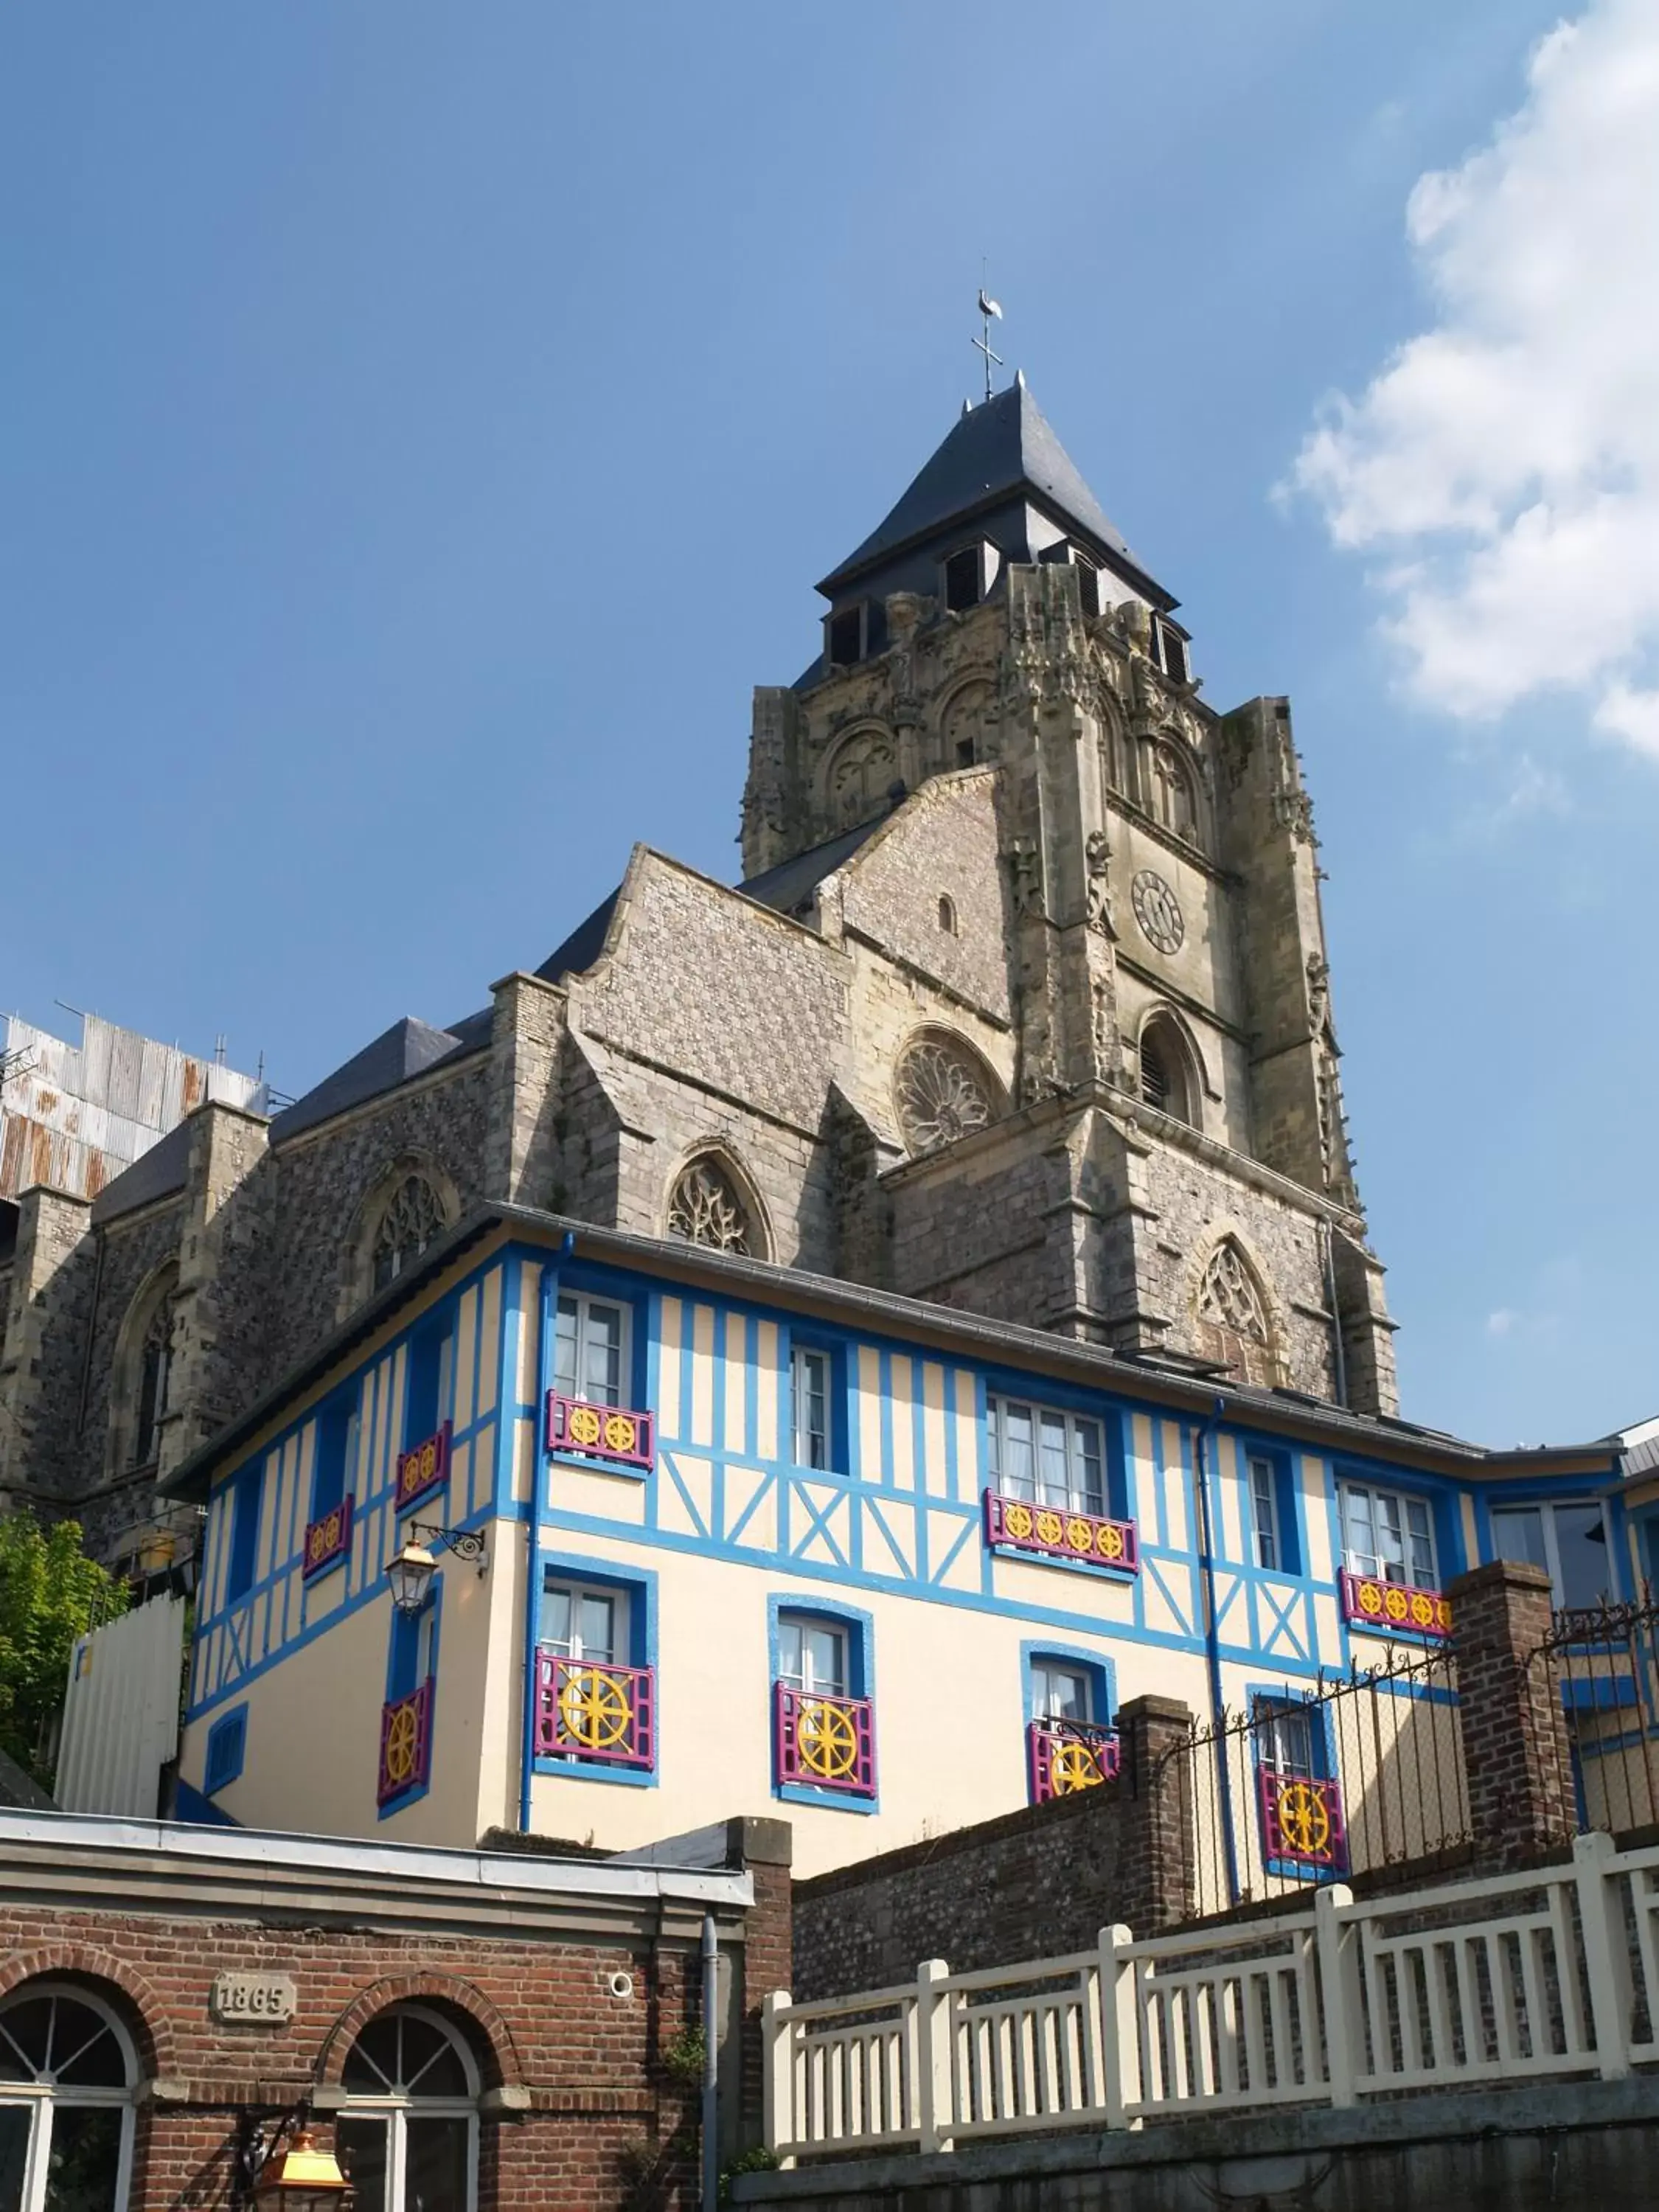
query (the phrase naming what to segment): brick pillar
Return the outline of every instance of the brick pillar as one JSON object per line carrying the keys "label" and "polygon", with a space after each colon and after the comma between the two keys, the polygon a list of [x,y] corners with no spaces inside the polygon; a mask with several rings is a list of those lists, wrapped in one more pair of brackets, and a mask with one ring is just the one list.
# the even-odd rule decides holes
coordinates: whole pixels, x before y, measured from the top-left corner
{"label": "brick pillar", "polygon": [[737,1817],[727,1823],[726,1863],[742,1867],[752,1876],[756,1901],[746,1917],[743,1965],[741,2047],[741,2146],[744,2149],[762,2140],[763,2081],[761,2008],[769,1992],[793,1989],[792,1830],[788,1822],[760,1817]]}
{"label": "brick pillar", "polygon": [[1534,1656],[1551,1632],[1553,1607],[1550,1578],[1544,1570],[1525,1563],[1497,1561],[1467,1572],[1449,1584],[1472,1836],[1478,1855],[1506,1864],[1571,1834],[1575,1825],[1570,1744],[1553,1666]]}
{"label": "brick pillar", "polygon": [[1179,1700],[1150,1693],[1132,1699],[1121,1709],[1116,1721],[1122,1755],[1118,1788],[1121,1817],[1115,1917],[1137,1936],[1154,1935],[1194,1916],[1196,1893],[1190,1740],[1194,1717],[1189,1707]]}

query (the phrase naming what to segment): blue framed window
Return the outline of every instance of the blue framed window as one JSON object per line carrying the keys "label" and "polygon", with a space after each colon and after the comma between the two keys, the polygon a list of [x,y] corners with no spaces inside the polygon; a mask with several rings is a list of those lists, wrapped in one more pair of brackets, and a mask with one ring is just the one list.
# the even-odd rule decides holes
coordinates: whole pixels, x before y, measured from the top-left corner
{"label": "blue framed window", "polygon": [[417,1330],[410,1343],[406,1387],[404,1446],[413,1447],[435,1433],[448,1408],[451,1397],[454,1336],[452,1316],[447,1312],[441,1319],[426,1323]]}
{"label": "blue framed window", "polygon": [[868,1613],[806,1595],[775,1595],[769,1598],[769,1643],[773,1722],[773,1784],[775,1795],[787,1802],[866,1813],[878,1810],[872,1618]]}
{"label": "blue framed window", "polygon": [[210,1796],[240,1778],[243,1771],[246,1753],[248,1709],[246,1702],[221,1716],[211,1727],[206,1745],[204,1776],[204,1792]]}
{"label": "blue framed window", "polygon": [[1025,1722],[1048,1719],[1109,1727],[1115,1715],[1115,1670],[1110,1661],[1092,1653],[1045,1641],[1025,1640],[1021,1647]]}
{"label": "blue framed window", "polygon": [[240,1601],[252,1589],[256,1577],[263,1492],[263,1463],[256,1462],[241,1469],[231,1482],[228,1508],[230,1522],[224,1601],[228,1604]]}
{"label": "blue framed window", "polygon": [[609,1407],[628,1405],[633,1393],[632,1351],[634,1313],[629,1301],[562,1288],[558,1297],[555,1326],[553,1389],[562,1396]]}
{"label": "blue framed window", "polygon": [[1293,1577],[1302,1572],[1301,1547],[1295,1492],[1285,1454],[1255,1444],[1242,1449],[1245,1498],[1246,1548],[1249,1563],[1261,1571]]}
{"label": "blue framed window", "polygon": [[653,1787],[657,1772],[656,1574],[618,1574],[605,1563],[562,1558],[544,1562],[534,1664],[533,1756],[536,1771]]}
{"label": "blue framed window", "polygon": [[846,1347],[792,1335],[789,1357],[788,1451],[793,1462],[798,1468],[842,1473],[848,1471],[850,1443],[848,1405],[848,1364]]}
{"label": "blue framed window", "polygon": [[440,1581],[435,1580],[419,1611],[411,1614],[394,1607],[388,1656],[387,1698],[390,1702],[410,1695],[424,1682],[435,1677],[437,1670]]}
{"label": "blue framed window", "polygon": [[1249,1688],[1259,1838],[1265,1870],[1270,1875],[1315,1881],[1335,1878],[1349,1869],[1346,1822],[1329,1705],[1288,1686],[1252,1685]]}
{"label": "blue framed window", "polygon": [[358,1428],[358,1402],[356,1385],[349,1393],[342,1393],[329,1401],[319,1413],[309,1519],[314,1522],[321,1520],[341,1503],[346,1490]]}

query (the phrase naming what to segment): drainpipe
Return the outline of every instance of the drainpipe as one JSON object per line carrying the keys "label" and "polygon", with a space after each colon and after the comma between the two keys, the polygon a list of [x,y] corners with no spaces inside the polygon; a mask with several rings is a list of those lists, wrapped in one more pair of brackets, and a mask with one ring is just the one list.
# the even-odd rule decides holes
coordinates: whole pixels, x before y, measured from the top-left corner
{"label": "drainpipe", "polygon": [[1331,1314],[1334,1374],[1336,1402],[1346,1408],[1348,1403],[1346,1358],[1334,1260],[1334,1230],[1328,1219],[1321,1224],[1321,1239],[1326,1290]]}
{"label": "drainpipe", "polygon": [[702,2179],[701,2212],[716,2212],[719,2197],[720,2169],[718,2135],[718,1942],[714,1914],[705,1912],[702,1926],[702,2008],[704,2049],[701,2120]]}
{"label": "drainpipe", "polygon": [[1218,1395],[1210,1419],[1197,1435],[1194,1462],[1204,1615],[1204,1638],[1212,1714],[1212,1733],[1216,1755],[1218,1801],[1230,1902],[1236,1906],[1241,1895],[1233,1817],[1232,1790],[1227,1759],[1227,1734],[1223,1725],[1224,1706],[1218,1644],[1218,1613],[1209,1477],[1209,1457],[1218,1425],[1224,1411],[1224,1401]]}
{"label": "drainpipe", "polygon": [[533,1422],[532,1492],[527,1524],[528,1551],[526,1581],[523,1656],[523,1719],[519,1830],[526,1835],[531,1832],[532,1798],[534,1770],[538,1634],[539,1625],[539,1558],[547,1476],[545,1460],[546,1402],[552,1379],[560,1267],[569,1260],[574,1251],[574,1231],[566,1231],[556,1259],[544,1268],[540,1291],[539,1322],[541,1334],[538,1364],[538,1392]]}

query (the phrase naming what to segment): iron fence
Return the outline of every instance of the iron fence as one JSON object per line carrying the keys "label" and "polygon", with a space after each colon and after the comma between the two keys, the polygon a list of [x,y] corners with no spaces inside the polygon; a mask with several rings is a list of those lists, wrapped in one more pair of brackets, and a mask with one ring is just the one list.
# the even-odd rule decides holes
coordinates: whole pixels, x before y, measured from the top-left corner
{"label": "iron fence", "polygon": [[1534,1678],[1524,1705],[1543,1740],[1539,1747],[1547,1780],[1553,1779],[1570,1824],[1582,1832],[1599,1830],[1621,1835],[1651,1828],[1659,1819],[1659,1601],[1648,1590],[1639,1601],[1556,1613],[1550,1636],[1527,1662]]}
{"label": "iron fence", "polygon": [[1449,1650],[1389,1650],[1381,1663],[1340,1678],[1322,1677],[1304,1692],[1255,1696],[1243,1711],[1224,1710],[1214,1723],[1198,1727],[1169,1758],[1185,1762],[1194,1880],[1194,1911],[1200,1915],[1425,1857],[1469,1842],[1470,1820],[1454,1656]]}

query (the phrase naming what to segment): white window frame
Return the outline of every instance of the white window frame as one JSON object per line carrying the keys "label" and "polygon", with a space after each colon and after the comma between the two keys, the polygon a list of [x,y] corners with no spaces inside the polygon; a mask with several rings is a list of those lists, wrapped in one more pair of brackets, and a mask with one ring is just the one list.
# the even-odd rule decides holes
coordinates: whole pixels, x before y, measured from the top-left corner
{"label": "white window frame", "polygon": [[[557,1640],[542,1635],[539,1620],[537,1632],[541,1648],[558,1656],[569,1658],[578,1663],[622,1668],[631,1665],[631,1620],[630,1592],[620,1585],[586,1583],[562,1575],[544,1579],[542,1602],[556,1595],[568,1595],[571,1601],[571,1636],[565,1641],[569,1648],[562,1648]],[[603,1656],[581,1649],[580,1607],[587,1599],[605,1600],[612,1607],[612,1655]]]}
{"label": "white window frame", "polygon": [[1496,1522],[1503,1513],[1537,1512],[1540,1516],[1547,1567],[1551,1578],[1553,1601],[1557,1609],[1565,1609],[1566,1601],[1555,1517],[1558,1506],[1594,1509],[1599,1514],[1607,1554],[1608,1572],[1606,1596],[1609,1602],[1613,1598],[1613,1539],[1605,1502],[1595,1498],[1531,1499],[1494,1501],[1490,1509],[1493,1524],[1493,1547],[1496,1559],[1508,1557],[1498,1546]]}
{"label": "white window frame", "polygon": [[[562,1290],[555,1301],[553,1364],[556,1389],[563,1389],[558,1376],[559,1324],[562,1310],[568,1305],[576,1308],[575,1356],[573,1387],[562,1394],[583,1402],[615,1406],[626,1406],[631,1372],[631,1345],[632,1312],[626,1300]],[[607,1398],[588,1398],[584,1384],[589,1325],[594,1313],[600,1310],[620,1316],[616,1395]]]}
{"label": "white window frame", "polygon": [[[1285,1698],[1280,1699],[1262,1693],[1255,1698],[1252,1722],[1257,1765],[1264,1771],[1288,1778],[1312,1780],[1326,1779],[1321,1771],[1322,1745],[1315,1730],[1322,1726],[1310,1705]],[[1287,1735],[1305,1733],[1306,1762],[1285,1741]]]}
{"label": "white window frame", "polygon": [[393,2008],[406,2017],[417,2018],[439,2030],[459,2055],[468,2085],[466,2097],[426,2098],[407,2094],[374,2095],[365,2093],[349,2092],[337,2112],[338,2119],[391,2119],[386,2163],[386,2212],[406,2212],[408,2120],[464,2118],[467,2121],[466,2194],[465,2212],[477,2212],[477,2200],[479,2075],[474,2057],[455,2029],[436,2012],[416,2004],[401,2004]]}
{"label": "white window frame", "polygon": [[[1032,1401],[1012,1399],[994,1392],[987,1399],[987,1442],[991,1485],[1000,1496],[1104,1518],[1109,1511],[1109,1485],[1105,1425],[1102,1419]],[[1046,1419],[1065,1423],[1067,1492],[1063,1498],[1050,1495],[1042,1476],[1042,1425]],[[1033,1468],[1027,1492],[1007,1470],[1006,1419],[1011,1410],[1028,1415],[1032,1425]],[[1080,1431],[1091,1431],[1097,1442],[1097,1486],[1092,1491],[1079,1472],[1087,1459],[1080,1443]]]}
{"label": "white window frame", "polygon": [[[851,1699],[851,1628],[847,1625],[802,1608],[781,1610],[778,1618],[778,1681],[803,1696]],[[808,1678],[810,1656],[805,1640],[807,1632],[828,1635],[835,1640],[839,1656],[836,1681],[833,1685]],[[802,1632],[800,1665],[790,1668],[784,1643],[792,1629]]]}
{"label": "white window frame", "polygon": [[62,2107],[116,2109],[122,2113],[112,2212],[126,2212],[131,2185],[138,2066],[131,2037],[115,2013],[88,1990],[54,1981],[24,1981],[7,1994],[7,2005],[38,1999],[63,1998],[94,2014],[112,2033],[120,2051],[127,2080],[125,2087],[62,2087],[37,2076],[33,2081],[0,2081],[0,2109],[21,2109],[30,2117],[20,2206],[21,2212],[43,2212],[51,2174],[51,2143],[56,2112]]}
{"label": "white window frame", "polygon": [[[1279,1509],[1278,1486],[1279,1469],[1273,1459],[1267,1454],[1252,1452],[1246,1455],[1246,1486],[1253,1565],[1261,1571],[1277,1573],[1286,1572]],[[1263,1559],[1264,1540],[1270,1557]]]}
{"label": "white window frame", "polygon": [[[833,1432],[833,1356],[829,1351],[812,1345],[795,1345],[791,1351],[792,1407],[792,1447],[795,1466],[829,1472],[832,1467]],[[823,1419],[820,1457],[811,1455],[814,1432],[810,1429],[810,1413],[806,1412],[813,1394],[808,1371],[814,1364],[821,1370]]]}
{"label": "white window frame", "polygon": [[[1030,1662],[1032,1713],[1036,1719],[1061,1722],[1074,1717],[1085,1726],[1097,1723],[1095,1671],[1082,1662],[1055,1656],[1035,1657]],[[1064,1716],[1056,1710],[1054,1693],[1061,1676],[1082,1684],[1082,1713],[1079,1716]]]}
{"label": "white window frame", "polygon": [[[1433,1503],[1426,1495],[1345,1476],[1338,1483],[1338,1510],[1342,1562],[1349,1572],[1387,1582],[1395,1580],[1380,1553],[1359,1554],[1349,1545],[1349,1496],[1360,1493],[1369,1498],[1372,1537],[1376,1540],[1377,1500],[1387,1499],[1400,1508],[1400,1522],[1407,1558],[1399,1581],[1401,1585],[1438,1591],[1442,1586]],[[1409,1508],[1420,1508],[1425,1520],[1431,1566],[1426,1577],[1419,1572],[1411,1554],[1414,1538],[1409,1523]],[[1366,1558],[1376,1559],[1375,1566],[1362,1564]]]}

